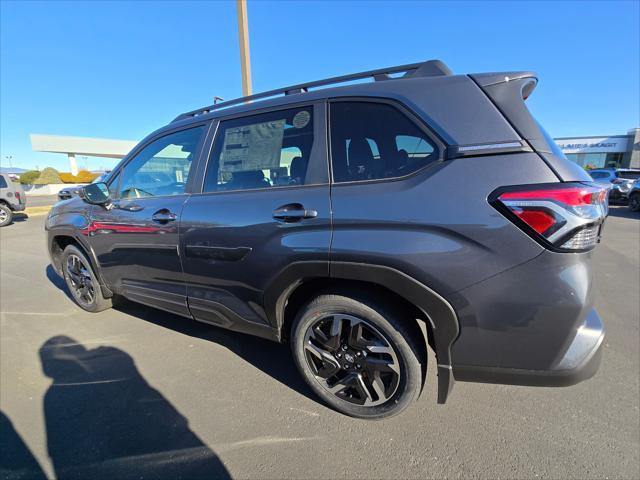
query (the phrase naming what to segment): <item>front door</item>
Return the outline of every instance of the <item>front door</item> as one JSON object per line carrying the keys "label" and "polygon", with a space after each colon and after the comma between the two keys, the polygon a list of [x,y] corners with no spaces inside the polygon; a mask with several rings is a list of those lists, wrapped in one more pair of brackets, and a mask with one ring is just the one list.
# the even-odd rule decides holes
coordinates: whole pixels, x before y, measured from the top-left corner
{"label": "front door", "polygon": [[293,264],[311,265],[327,276],[331,233],[329,191],[323,104],[303,106],[220,121],[207,167],[202,192],[191,196],[186,202],[181,220],[181,248],[189,305],[193,316],[199,320],[268,337],[273,327],[264,308],[264,292],[281,271]]}
{"label": "front door", "polygon": [[178,248],[180,215],[184,204],[188,197],[186,188],[193,160],[197,155],[205,133],[205,124],[184,130],[173,132],[152,140],[128,161],[109,183],[113,198],[111,207],[93,206],[90,226],[86,229],[105,281],[116,292],[132,300],[183,315],[190,316],[186,303],[186,292]]}

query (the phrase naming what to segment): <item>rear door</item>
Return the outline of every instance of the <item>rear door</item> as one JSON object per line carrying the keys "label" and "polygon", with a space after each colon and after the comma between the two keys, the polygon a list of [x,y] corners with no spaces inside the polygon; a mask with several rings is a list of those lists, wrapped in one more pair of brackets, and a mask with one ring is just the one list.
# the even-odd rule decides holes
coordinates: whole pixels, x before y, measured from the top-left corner
{"label": "rear door", "polygon": [[272,325],[263,306],[265,290],[283,270],[293,264],[312,264],[327,275],[331,228],[324,104],[304,104],[250,116],[224,119],[219,123],[207,165],[201,192],[190,196],[182,213],[180,249],[182,255],[189,305],[192,313],[198,320],[270,337]]}
{"label": "rear door", "polygon": [[112,208],[93,206],[90,226],[82,232],[88,235],[106,283],[115,291],[135,301],[183,315],[189,316],[186,300],[186,292],[178,248],[180,214],[187,198],[190,175],[206,135],[207,123],[188,128],[165,133],[147,142],[110,180],[109,185],[113,200]]}

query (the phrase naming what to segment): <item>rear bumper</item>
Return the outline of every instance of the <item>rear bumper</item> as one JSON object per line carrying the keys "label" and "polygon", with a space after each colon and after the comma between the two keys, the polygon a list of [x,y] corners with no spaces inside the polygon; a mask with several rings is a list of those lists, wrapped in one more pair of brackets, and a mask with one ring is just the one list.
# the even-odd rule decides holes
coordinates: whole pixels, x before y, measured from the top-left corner
{"label": "rear bumper", "polygon": [[22,203],[20,204],[13,204],[10,206],[13,211],[15,212],[19,212],[24,211],[26,207],[26,203]]}
{"label": "rear bumper", "polygon": [[478,366],[453,365],[453,375],[456,380],[474,382],[535,386],[548,386],[557,387],[574,385],[590,378],[596,373],[600,365],[602,356],[604,335],[604,325],[594,308],[589,313],[584,322],[577,331],[576,335],[564,354],[553,368],[546,370],[532,370],[509,368]]}

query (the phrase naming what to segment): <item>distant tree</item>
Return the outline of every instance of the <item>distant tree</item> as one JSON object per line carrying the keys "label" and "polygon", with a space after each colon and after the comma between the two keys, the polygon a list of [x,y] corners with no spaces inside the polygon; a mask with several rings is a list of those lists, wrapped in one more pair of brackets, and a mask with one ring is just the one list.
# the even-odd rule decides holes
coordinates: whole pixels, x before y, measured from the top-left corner
{"label": "distant tree", "polygon": [[86,170],[80,170],[77,175],[73,175],[68,172],[60,172],[59,175],[62,183],[91,183],[99,174],[92,173]]}
{"label": "distant tree", "polygon": [[49,184],[62,183],[60,178],[59,173],[56,169],[49,167],[43,169],[40,173],[39,177],[32,183],[37,184]]}
{"label": "distant tree", "polygon": [[94,179],[98,177],[100,175],[92,173],[86,170],[80,170],[77,176],[76,176],[78,184],[79,183],[91,183]]}
{"label": "distant tree", "polygon": [[20,175],[19,180],[21,184],[31,184],[40,176],[40,172],[36,170],[30,170],[25,172]]}

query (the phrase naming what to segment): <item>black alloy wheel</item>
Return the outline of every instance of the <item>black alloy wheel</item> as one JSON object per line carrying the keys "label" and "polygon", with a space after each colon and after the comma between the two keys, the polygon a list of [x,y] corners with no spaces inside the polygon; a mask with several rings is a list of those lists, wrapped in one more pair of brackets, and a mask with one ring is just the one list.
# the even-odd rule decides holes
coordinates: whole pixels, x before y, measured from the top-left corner
{"label": "black alloy wheel", "polygon": [[362,318],[344,314],[334,314],[319,319],[307,329],[304,342],[307,363],[315,377],[326,390],[344,400],[357,405],[372,406],[382,404],[391,398],[398,388],[400,377],[400,365],[397,356],[389,342],[379,330]]}
{"label": "black alloy wheel", "polygon": [[112,307],[112,299],[104,297],[100,284],[86,256],[79,248],[74,245],[68,245],[63,252],[60,263],[65,282],[73,300],[83,309],[92,312],[98,312],[106,309]]}
{"label": "black alloy wheel", "polygon": [[390,299],[366,291],[346,289],[344,291],[321,294],[299,310],[292,327],[291,344],[294,359],[301,374],[313,391],[332,408],[347,415],[360,418],[377,419],[389,417],[399,413],[410,405],[418,396],[422,387],[423,373],[420,359],[426,359],[426,345],[415,319]]}
{"label": "black alloy wheel", "polygon": [[66,257],[65,268],[65,275],[68,280],[67,283],[72,294],[78,303],[89,308],[95,301],[96,295],[96,285],[93,284],[92,276],[89,272],[89,268],[81,257],[75,254],[71,254]]}

